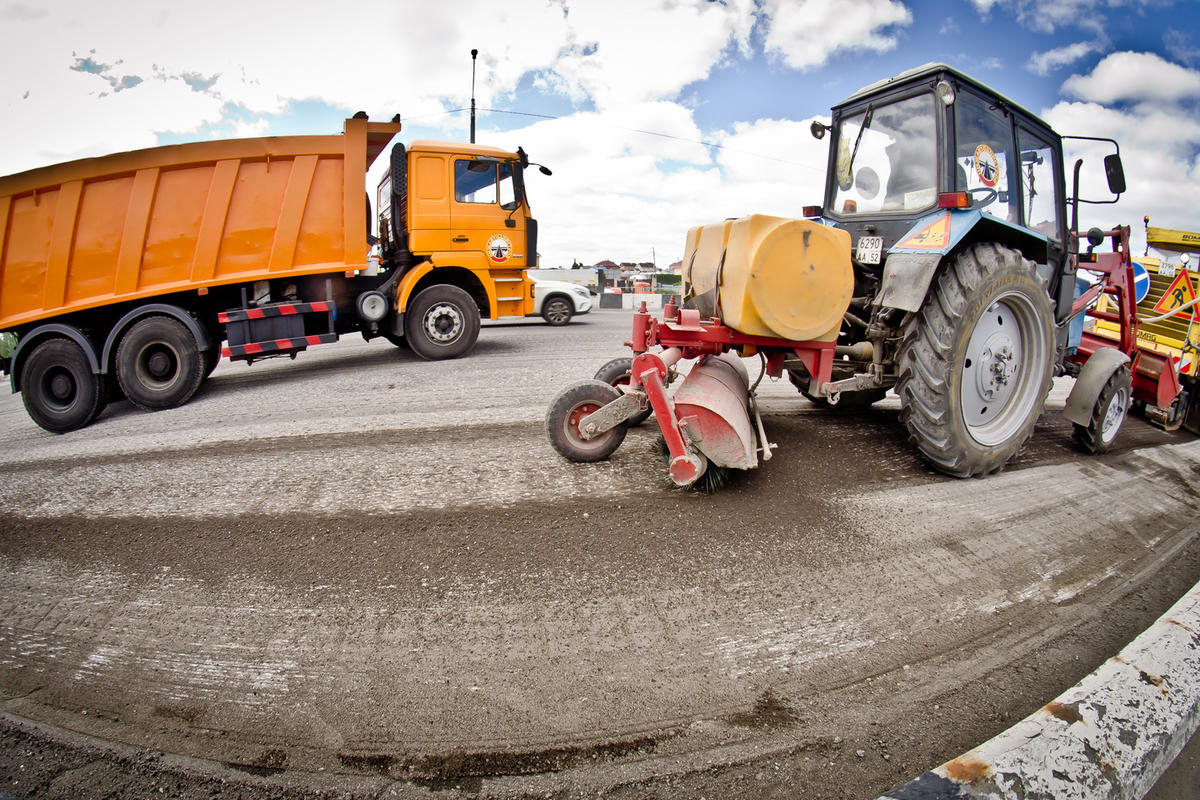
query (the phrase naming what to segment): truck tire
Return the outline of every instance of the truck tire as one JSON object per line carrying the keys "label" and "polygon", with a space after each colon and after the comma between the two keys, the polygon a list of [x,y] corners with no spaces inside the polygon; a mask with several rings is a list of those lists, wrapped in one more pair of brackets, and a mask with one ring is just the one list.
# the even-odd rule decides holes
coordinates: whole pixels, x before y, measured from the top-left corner
{"label": "truck tire", "polygon": [[1107,452],[1111,447],[1130,409],[1132,392],[1132,375],[1128,365],[1123,365],[1114,372],[1101,391],[1094,408],[1088,425],[1074,424],[1074,438],[1080,448],[1089,453],[1096,454]]}
{"label": "truck tire", "polygon": [[573,316],[573,307],[571,302],[568,298],[561,296],[553,296],[545,300],[542,311],[542,317],[550,326],[560,326],[568,324]]}
{"label": "truck tire", "polygon": [[173,318],[165,316],[152,316],[136,322],[122,337],[116,353],[116,371],[120,388],[134,405],[146,410],[161,410],[180,406],[192,397],[205,377],[206,359],[198,349],[196,340],[184,324]]}
{"label": "truck tire", "polygon": [[22,366],[21,387],[23,402],[30,417],[42,428],[53,433],[64,433],[84,427],[94,420],[106,403],[102,384],[103,376],[93,373],[87,356],[79,345],[65,338],[54,338],[37,345]]}
{"label": "truck tire", "polygon": [[943,266],[921,309],[907,320],[899,353],[897,390],[901,403],[901,417],[914,444],[937,470],[956,477],[978,476],[1000,471],[1030,436],[1041,413],[1052,380],[1053,316],[1049,297],[1036,273],[1034,264],[1014,250],[995,244],[979,244],[962,251]]}
{"label": "truck tire", "polygon": [[478,337],[480,326],[479,309],[469,294],[456,286],[442,284],[429,287],[418,293],[409,306],[404,320],[406,337],[412,350],[420,357],[430,360],[436,360],[456,358],[466,354],[472,349]]}

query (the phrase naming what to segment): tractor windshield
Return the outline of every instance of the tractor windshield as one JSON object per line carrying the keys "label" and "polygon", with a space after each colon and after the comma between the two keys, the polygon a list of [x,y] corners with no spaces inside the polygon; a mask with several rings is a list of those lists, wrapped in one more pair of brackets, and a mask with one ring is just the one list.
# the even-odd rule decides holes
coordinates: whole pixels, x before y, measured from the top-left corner
{"label": "tractor windshield", "polygon": [[859,112],[842,117],[838,129],[835,197],[831,210],[834,214],[846,215],[885,212],[914,212],[933,206],[936,199],[937,146],[934,98],[932,94],[924,94],[885,104],[873,104]]}

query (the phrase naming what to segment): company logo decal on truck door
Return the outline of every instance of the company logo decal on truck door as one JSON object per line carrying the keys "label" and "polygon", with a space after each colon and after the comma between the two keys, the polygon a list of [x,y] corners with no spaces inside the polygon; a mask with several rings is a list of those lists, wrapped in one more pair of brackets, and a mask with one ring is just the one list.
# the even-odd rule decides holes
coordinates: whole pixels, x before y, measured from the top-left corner
{"label": "company logo decal on truck door", "polygon": [[490,259],[496,263],[504,263],[508,261],[510,257],[512,246],[510,241],[506,236],[497,234],[489,239],[486,246],[487,253]]}

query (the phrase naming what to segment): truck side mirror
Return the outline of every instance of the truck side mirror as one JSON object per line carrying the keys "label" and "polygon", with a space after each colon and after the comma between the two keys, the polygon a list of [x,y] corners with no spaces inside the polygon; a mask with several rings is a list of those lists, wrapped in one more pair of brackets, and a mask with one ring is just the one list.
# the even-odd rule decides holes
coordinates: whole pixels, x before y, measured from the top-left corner
{"label": "truck side mirror", "polygon": [[1105,156],[1104,161],[1104,165],[1109,187],[1114,194],[1119,195],[1126,191],[1126,184],[1121,160],[1119,154],[1113,154]]}

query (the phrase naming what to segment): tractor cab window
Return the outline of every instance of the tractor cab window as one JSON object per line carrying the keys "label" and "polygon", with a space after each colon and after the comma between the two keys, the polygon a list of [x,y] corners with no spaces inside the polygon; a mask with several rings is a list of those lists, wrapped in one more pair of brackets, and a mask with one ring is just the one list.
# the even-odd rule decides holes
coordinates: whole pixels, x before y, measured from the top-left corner
{"label": "tractor cab window", "polygon": [[867,108],[841,118],[838,128],[835,195],[832,212],[844,215],[885,212],[915,212],[931,207],[936,199],[937,173],[937,144],[934,97],[931,93],[883,104],[871,104]]}
{"label": "tractor cab window", "polygon": [[503,208],[510,210],[516,207],[512,165],[508,163],[499,163],[491,161],[459,159],[455,161],[455,200],[462,203],[487,204],[501,204]]}
{"label": "tractor cab window", "polygon": [[1000,218],[1016,222],[1016,204],[1011,185],[1012,122],[1008,112],[991,100],[982,98],[968,91],[960,91],[954,105],[956,138],[956,190],[970,193],[973,207]]}
{"label": "tractor cab window", "polygon": [[1057,149],[1040,137],[1022,127],[1018,129],[1018,145],[1020,153],[1020,179],[1024,226],[1040,232],[1052,240],[1060,241],[1060,230],[1058,185],[1055,179],[1055,160]]}

